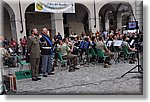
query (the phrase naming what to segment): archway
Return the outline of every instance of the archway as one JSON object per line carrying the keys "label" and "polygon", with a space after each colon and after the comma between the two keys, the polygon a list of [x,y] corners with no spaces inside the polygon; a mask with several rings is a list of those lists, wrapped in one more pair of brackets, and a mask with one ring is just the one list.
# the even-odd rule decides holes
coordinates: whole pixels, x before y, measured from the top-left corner
{"label": "archway", "polygon": [[117,28],[123,30],[126,28],[126,25],[128,21],[134,21],[134,18],[132,14],[132,7],[128,4],[122,3],[118,5],[117,14]]}
{"label": "archway", "polygon": [[126,2],[111,2],[106,4],[100,9],[99,13],[100,23],[100,29],[101,31],[108,30],[110,31],[111,30],[122,29],[122,27],[126,25],[126,23],[128,20],[132,20],[133,18],[132,16],[131,18],[132,12],[132,8],[130,4]]}
{"label": "archway", "polygon": [[64,25],[64,29],[65,37],[68,37],[71,32],[73,32],[77,34],[78,35],[79,35],[83,32],[86,32],[84,33],[89,34],[89,19],[88,19],[90,15],[90,13],[88,9],[85,5],[79,3],[75,3],[75,9],[76,13],[73,14],[69,13],[65,13],[63,14],[64,22],[63,20]]}
{"label": "archway", "polygon": [[16,30],[15,17],[14,11],[12,9],[7,3],[3,2],[2,1],[3,11],[3,16],[4,20],[3,23],[4,30],[3,28],[4,35],[3,33],[4,37],[5,38],[9,40],[11,40],[13,38],[14,40],[15,38],[17,42],[17,34]]}
{"label": "archway", "polygon": [[99,16],[100,20],[99,18],[101,24],[100,25],[100,31],[108,30],[113,29],[115,29],[115,18],[114,20],[115,16],[115,10],[113,6],[111,5],[113,4],[107,3],[109,4],[105,4],[100,10],[99,12]]}
{"label": "archway", "polygon": [[43,27],[49,28],[48,29],[50,32],[50,37],[51,35],[51,13],[49,13],[43,12],[45,13],[41,12],[35,12],[35,4],[33,3],[31,4],[27,7],[27,8],[25,12],[26,27],[27,36],[31,35],[30,34],[31,29],[35,28],[39,29],[38,30],[40,34]]}

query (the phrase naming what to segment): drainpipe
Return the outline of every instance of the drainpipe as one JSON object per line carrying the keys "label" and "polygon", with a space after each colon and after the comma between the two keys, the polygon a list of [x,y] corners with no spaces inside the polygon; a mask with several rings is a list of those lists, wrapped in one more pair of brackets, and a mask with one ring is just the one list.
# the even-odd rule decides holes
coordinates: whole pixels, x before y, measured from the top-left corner
{"label": "drainpipe", "polygon": [[95,4],[95,0],[94,1],[94,19],[95,21],[94,28],[96,28],[96,9]]}
{"label": "drainpipe", "polygon": [[20,16],[21,22],[20,20],[21,26],[20,34],[21,33],[23,33],[24,29],[23,30],[23,26],[22,13],[20,0],[19,1],[19,6]]}

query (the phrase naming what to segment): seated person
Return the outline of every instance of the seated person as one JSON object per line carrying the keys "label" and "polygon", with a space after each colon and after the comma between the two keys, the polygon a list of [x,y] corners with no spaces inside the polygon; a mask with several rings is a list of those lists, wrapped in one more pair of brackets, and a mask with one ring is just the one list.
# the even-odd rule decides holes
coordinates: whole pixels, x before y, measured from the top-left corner
{"label": "seated person", "polygon": [[105,53],[103,54],[109,57],[109,61],[107,58],[107,61],[103,62],[105,63],[105,66],[110,65],[112,64],[109,62],[113,57],[114,55],[111,51],[110,53],[110,49],[109,51],[106,45],[105,45],[101,36],[100,35],[99,40],[96,44],[97,46],[96,45],[97,49],[103,49],[101,50]]}
{"label": "seated person", "polygon": [[77,55],[74,55],[70,53],[73,52],[74,44],[72,44],[71,49],[68,44],[68,40],[69,39],[65,38],[61,41],[60,40],[60,45],[59,49],[61,54],[62,54],[63,59],[69,59],[70,60],[72,65],[74,66],[72,67],[70,67],[69,72],[72,72],[76,70],[74,69],[80,69],[76,67],[77,65]]}
{"label": "seated person", "polygon": [[85,51],[86,56],[88,54],[86,52],[87,50],[90,46],[91,45],[88,37],[86,35],[84,39],[84,40],[81,41],[79,46],[80,52],[80,61],[84,60],[83,59],[82,56]]}
{"label": "seated person", "polygon": [[[137,51],[137,48],[136,50],[134,46],[132,49],[127,41],[130,39],[126,36],[123,37],[123,42],[122,46],[126,46],[129,52],[135,52]],[[134,53],[132,57],[133,57],[129,62],[130,64],[130,62],[133,63],[135,62],[132,62],[138,60],[135,58],[136,56],[136,54]]]}
{"label": "seated person", "polygon": [[89,37],[85,37],[85,40],[83,48],[86,54],[88,53],[86,52],[87,50],[91,45],[90,38]]}
{"label": "seated person", "polygon": [[126,36],[123,37],[123,42],[122,46],[126,46],[128,49],[128,51],[134,51],[132,52],[138,51],[134,48],[131,48],[128,42],[126,42],[130,39]]}
{"label": "seated person", "polygon": [[106,42],[107,45],[108,41],[113,41],[113,36],[115,35],[111,34],[110,33],[108,40]]}
{"label": "seated person", "polygon": [[[96,54],[97,54],[96,45],[96,37],[92,37],[91,40],[91,46],[95,53]],[[90,60],[96,62],[96,56],[94,56],[96,55],[92,56],[92,60]]]}
{"label": "seated person", "polygon": [[71,54],[78,55],[80,42],[79,39],[79,37],[75,37],[74,41],[73,42],[74,44],[73,53]]}
{"label": "seated person", "polygon": [[96,54],[97,53],[96,48],[96,37],[92,37],[91,40],[91,42],[92,40],[91,45],[94,50]]}
{"label": "seated person", "polygon": [[4,61],[4,65],[7,65],[11,67],[15,67],[16,65],[16,61],[13,56],[12,57],[4,47],[0,47],[0,54],[1,54]]}

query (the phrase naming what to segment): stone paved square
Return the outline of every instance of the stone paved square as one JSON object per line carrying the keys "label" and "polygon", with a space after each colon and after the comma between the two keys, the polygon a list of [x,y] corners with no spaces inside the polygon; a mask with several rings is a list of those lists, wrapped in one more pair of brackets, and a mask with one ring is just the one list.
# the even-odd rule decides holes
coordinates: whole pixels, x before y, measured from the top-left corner
{"label": "stone paved square", "polygon": [[[129,73],[122,78],[121,77],[125,72],[129,70],[136,65],[134,64],[130,64],[121,62],[117,64],[113,64],[110,68],[105,68],[100,64],[93,65],[91,64],[90,63],[89,67],[82,67],[74,72],[68,72],[68,69],[62,70],[61,70],[56,67],[55,70],[55,74],[45,78],[41,76],[41,80],[36,82],[32,81],[31,78],[27,79],[17,80],[17,91],[16,93],[10,92],[7,94],[23,94],[27,95],[32,94],[38,94],[36,95],[43,94],[49,94],[47,95],[56,94],[70,94],[76,95],[81,94],[88,94],[93,95],[97,94],[102,95],[133,95],[142,95],[143,93],[143,82],[142,84],[143,75],[139,73]],[[6,70],[4,71],[14,72],[20,68],[8,68],[10,69],[5,68]],[[28,69],[28,66],[24,66],[24,69]],[[137,69],[134,70],[137,71]]]}

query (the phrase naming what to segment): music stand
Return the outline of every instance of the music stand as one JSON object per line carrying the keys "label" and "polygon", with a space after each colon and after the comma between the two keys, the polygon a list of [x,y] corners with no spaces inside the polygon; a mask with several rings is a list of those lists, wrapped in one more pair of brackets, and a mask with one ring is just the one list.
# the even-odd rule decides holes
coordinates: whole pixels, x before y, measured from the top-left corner
{"label": "music stand", "polygon": [[114,46],[119,47],[121,46],[123,41],[121,40],[117,40],[114,42]]}
{"label": "music stand", "polygon": [[111,46],[113,41],[108,41],[107,43],[107,47],[110,47]]}
{"label": "music stand", "polygon": [[13,53],[14,52],[10,47],[9,49],[10,53]]}
{"label": "music stand", "polygon": [[[120,57],[119,59],[120,55],[119,47],[122,45],[123,41],[121,40],[117,40],[115,41],[113,46],[116,48],[118,48],[117,51],[118,56],[116,60],[115,59],[115,64],[120,61]],[[122,61],[124,62],[123,59]]]}
{"label": "music stand", "polygon": [[130,45],[134,45],[133,44],[135,40],[133,39],[130,43]]}
{"label": "music stand", "polygon": [[[121,76],[122,77],[124,77],[126,74],[131,73],[139,73],[143,74],[143,68],[142,68],[140,64],[139,66],[139,60],[140,62],[139,55],[139,48],[140,44],[137,44],[137,54],[138,62],[136,66],[132,68]],[[134,69],[138,68],[138,71],[133,71]]]}

